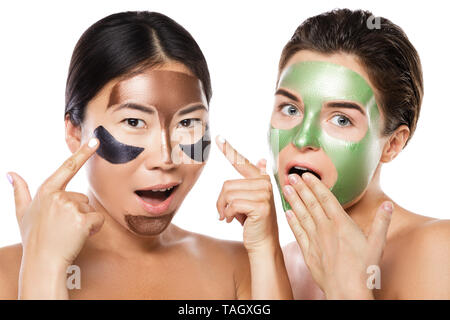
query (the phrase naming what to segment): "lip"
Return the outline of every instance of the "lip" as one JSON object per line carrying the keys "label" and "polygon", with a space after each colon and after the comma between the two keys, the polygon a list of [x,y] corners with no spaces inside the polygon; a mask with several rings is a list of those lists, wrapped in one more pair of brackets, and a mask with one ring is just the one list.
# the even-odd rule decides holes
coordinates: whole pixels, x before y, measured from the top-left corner
{"label": "lip", "polygon": [[288,179],[289,171],[291,168],[296,166],[305,168],[315,172],[316,173],[321,177],[323,177],[322,172],[312,165],[304,162],[299,162],[294,160],[289,162],[288,163],[285,168],[285,177],[284,181],[285,185],[288,185],[289,183]]}
{"label": "lip", "polygon": [[149,187],[141,188],[135,190],[147,190],[145,191],[152,190],[166,189],[168,188],[180,185],[182,183],[180,182],[170,182],[172,183],[162,184],[154,185]]}
{"label": "lip", "polygon": [[[143,208],[147,213],[153,216],[159,216],[164,214],[168,209],[172,201],[177,190],[173,190],[169,197],[159,204],[157,205],[152,205],[144,201],[139,195],[135,193],[136,198]],[[139,189],[137,190],[151,190],[166,189],[172,187],[174,187],[180,185],[180,183],[176,182],[177,183],[160,184],[145,188]]]}

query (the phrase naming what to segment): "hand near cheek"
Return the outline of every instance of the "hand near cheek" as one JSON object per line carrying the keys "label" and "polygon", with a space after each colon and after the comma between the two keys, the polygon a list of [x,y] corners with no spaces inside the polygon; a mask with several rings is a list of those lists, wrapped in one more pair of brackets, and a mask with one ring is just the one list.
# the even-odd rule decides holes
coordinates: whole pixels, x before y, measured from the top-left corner
{"label": "hand near cheek", "polygon": [[29,260],[38,261],[45,261],[50,265],[57,265],[63,268],[69,266],[74,260],[82,248],[86,239],[101,228],[104,220],[103,215],[95,211],[89,204],[88,198],[84,194],[65,191],[65,187],[82,166],[95,152],[98,146],[98,139],[92,139],[89,144],[85,144],[75,153],[63,163],[61,167],[40,186],[33,200],[26,183],[17,173],[9,173],[13,181],[16,215],[22,237],[23,255]]}
{"label": "hand near cheek", "polygon": [[344,298],[357,299],[373,299],[372,291],[367,287],[367,268],[372,265],[379,266],[385,244],[387,232],[390,223],[393,206],[391,202],[387,201],[380,206],[372,224],[370,233],[367,237],[351,218],[347,214],[329,189],[317,178],[313,174],[305,173],[301,178],[297,175],[289,175],[290,184],[284,187],[283,194],[293,209],[286,212],[288,222],[302,251],[306,263],[314,279],[329,299],[340,299]]}
{"label": "hand near cheek", "polygon": [[260,160],[256,166],[250,163],[246,158],[241,155],[226,141],[220,141],[219,137],[216,140],[218,146],[233,166],[243,177],[243,179],[225,181],[217,202],[217,207],[221,220],[225,219],[229,223],[235,218],[244,226],[244,233],[243,240],[247,251],[252,251],[269,246],[274,247],[279,246],[278,241],[278,230],[271,181],[265,170],[266,165],[265,160]]}

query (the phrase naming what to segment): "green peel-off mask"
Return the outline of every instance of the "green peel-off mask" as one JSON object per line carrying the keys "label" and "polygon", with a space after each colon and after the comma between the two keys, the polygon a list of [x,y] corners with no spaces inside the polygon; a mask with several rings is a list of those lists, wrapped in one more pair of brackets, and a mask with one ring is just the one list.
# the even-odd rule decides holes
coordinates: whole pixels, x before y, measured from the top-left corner
{"label": "green peel-off mask", "polygon": [[[381,123],[378,108],[371,88],[365,80],[357,73],[340,65],[324,62],[309,61],[294,64],[288,67],[281,75],[278,88],[284,88],[295,92],[301,97],[304,107],[303,119],[301,123],[290,129],[279,129],[271,126],[269,134],[270,145],[274,160],[274,173],[281,196],[284,210],[290,209],[289,203],[284,199],[279,179],[278,156],[281,150],[291,143],[299,149],[309,146],[322,149],[331,160],[337,171],[337,180],[330,190],[342,205],[349,203],[360,195],[367,187],[375,171],[381,156],[381,147],[379,143],[379,138]],[[363,138],[358,141],[351,141],[330,136],[321,126],[320,119],[321,111],[325,102],[343,100],[357,103],[364,109],[368,122],[368,128]]]}

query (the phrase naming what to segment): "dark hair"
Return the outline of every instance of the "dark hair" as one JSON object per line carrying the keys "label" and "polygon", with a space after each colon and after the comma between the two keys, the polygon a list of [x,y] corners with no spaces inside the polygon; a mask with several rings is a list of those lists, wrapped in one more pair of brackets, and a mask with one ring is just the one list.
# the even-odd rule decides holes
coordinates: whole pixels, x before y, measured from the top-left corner
{"label": "dark hair", "polygon": [[75,125],[80,125],[83,121],[85,108],[88,103],[106,83],[117,77],[138,73],[146,68],[161,65],[169,61],[176,61],[185,65],[202,83],[206,98],[209,104],[212,93],[210,77],[206,61],[200,48],[189,32],[176,22],[165,15],[156,12],[140,11],[130,11],[110,15],[100,20],[87,29],[76,44],[71,60],[66,86],[65,99],[65,116],[69,115],[71,122]]}
{"label": "dark hair", "polygon": [[300,50],[310,50],[325,54],[330,54],[342,52],[356,55],[361,64],[365,67],[371,81],[379,92],[378,104],[385,114],[384,134],[388,135],[404,124],[409,127],[412,136],[415,130],[420,111],[423,94],[423,83],[421,63],[417,52],[401,28],[387,19],[380,17],[375,18],[371,12],[361,10],[337,9],[309,18],[299,26],[290,40],[284,47],[279,64],[279,72],[283,69],[290,57]]}

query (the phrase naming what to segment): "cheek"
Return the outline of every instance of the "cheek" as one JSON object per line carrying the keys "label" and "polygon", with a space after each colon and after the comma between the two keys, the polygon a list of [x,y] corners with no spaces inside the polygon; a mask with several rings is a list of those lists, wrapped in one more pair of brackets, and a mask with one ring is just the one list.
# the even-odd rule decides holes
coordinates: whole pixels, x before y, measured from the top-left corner
{"label": "cheek", "polygon": [[131,189],[129,183],[135,169],[132,164],[124,164],[114,165],[109,163],[95,154],[88,162],[86,165],[86,169],[90,186],[93,191],[101,202],[105,205],[106,203],[113,202],[117,203],[123,200]]}
{"label": "cheek", "polygon": [[181,139],[179,135],[175,135],[171,137],[172,151],[172,161],[177,164],[190,164],[194,165],[200,163],[205,163],[209,157],[209,153],[211,146],[211,139],[209,129],[206,129],[206,131],[197,130],[198,132],[187,139]]}
{"label": "cheek", "polygon": [[[333,137],[325,137],[327,136],[321,138],[321,143],[325,152],[330,159],[339,171],[339,168],[351,166],[353,164],[358,161],[358,158],[362,155],[363,151],[363,145],[357,142],[353,142],[340,139]],[[364,156],[360,160],[364,162]]]}
{"label": "cheek", "polygon": [[325,133],[330,136],[334,138],[339,139],[344,141],[355,142],[362,140],[367,133],[368,129],[367,121],[359,121],[356,123],[347,127],[339,127],[338,125],[334,124],[329,121],[322,122],[322,128]]}
{"label": "cheek", "polygon": [[274,110],[272,114],[271,121],[270,123],[273,128],[281,129],[283,130],[287,130],[292,128],[298,125],[302,122],[303,117],[299,115],[295,116],[289,116],[285,115],[280,111]]}
{"label": "cheek", "polygon": [[181,172],[183,181],[184,189],[184,190],[187,194],[196,182],[201,173],[203,169],[205,164],[201,163],[202,164],[184,164],[180,165],[179,170]]}
{"label": "cheek", "polygon": [[322,137],[322,143],[326,152],[337,167],[345,167],[350,173],[353,169],[355,170],[359,167],[363,167],[370,171],[379,159],[379,141],[375,138],[370,130],[366,129],[364,137],[357,141],[352,141],[344,140],[332,137]]}
{"label": "cheek", "polygon": [[283,120],[282,122],[279,116],[275,110],[273,110],[271,117],[270,124],[272,127],[277,128],[282,128]]}
{"label": "cheek", "polygon": [[338,179],[332,190],[341,204],[346,204],[353,200],[361,194],[366,189],[372,178],[380,159],[380,152],[375,139],[370,139],[366,136],[360,143],[350,143],[346,146],[335,147],[335,149],[328,152],[338,171]]}
{"label": "cheek", "polygon": [[96,152],[99,156],[103,158],[109,162],[115,164],[121,164],[129,162],[135,159],[138,155],[144,151],[144,148],[133,146],[122,143],[115,139],[113,135],[106,130],[103,126],[98,126],[94,131],[94,135],[100,140],[100,145]]}

